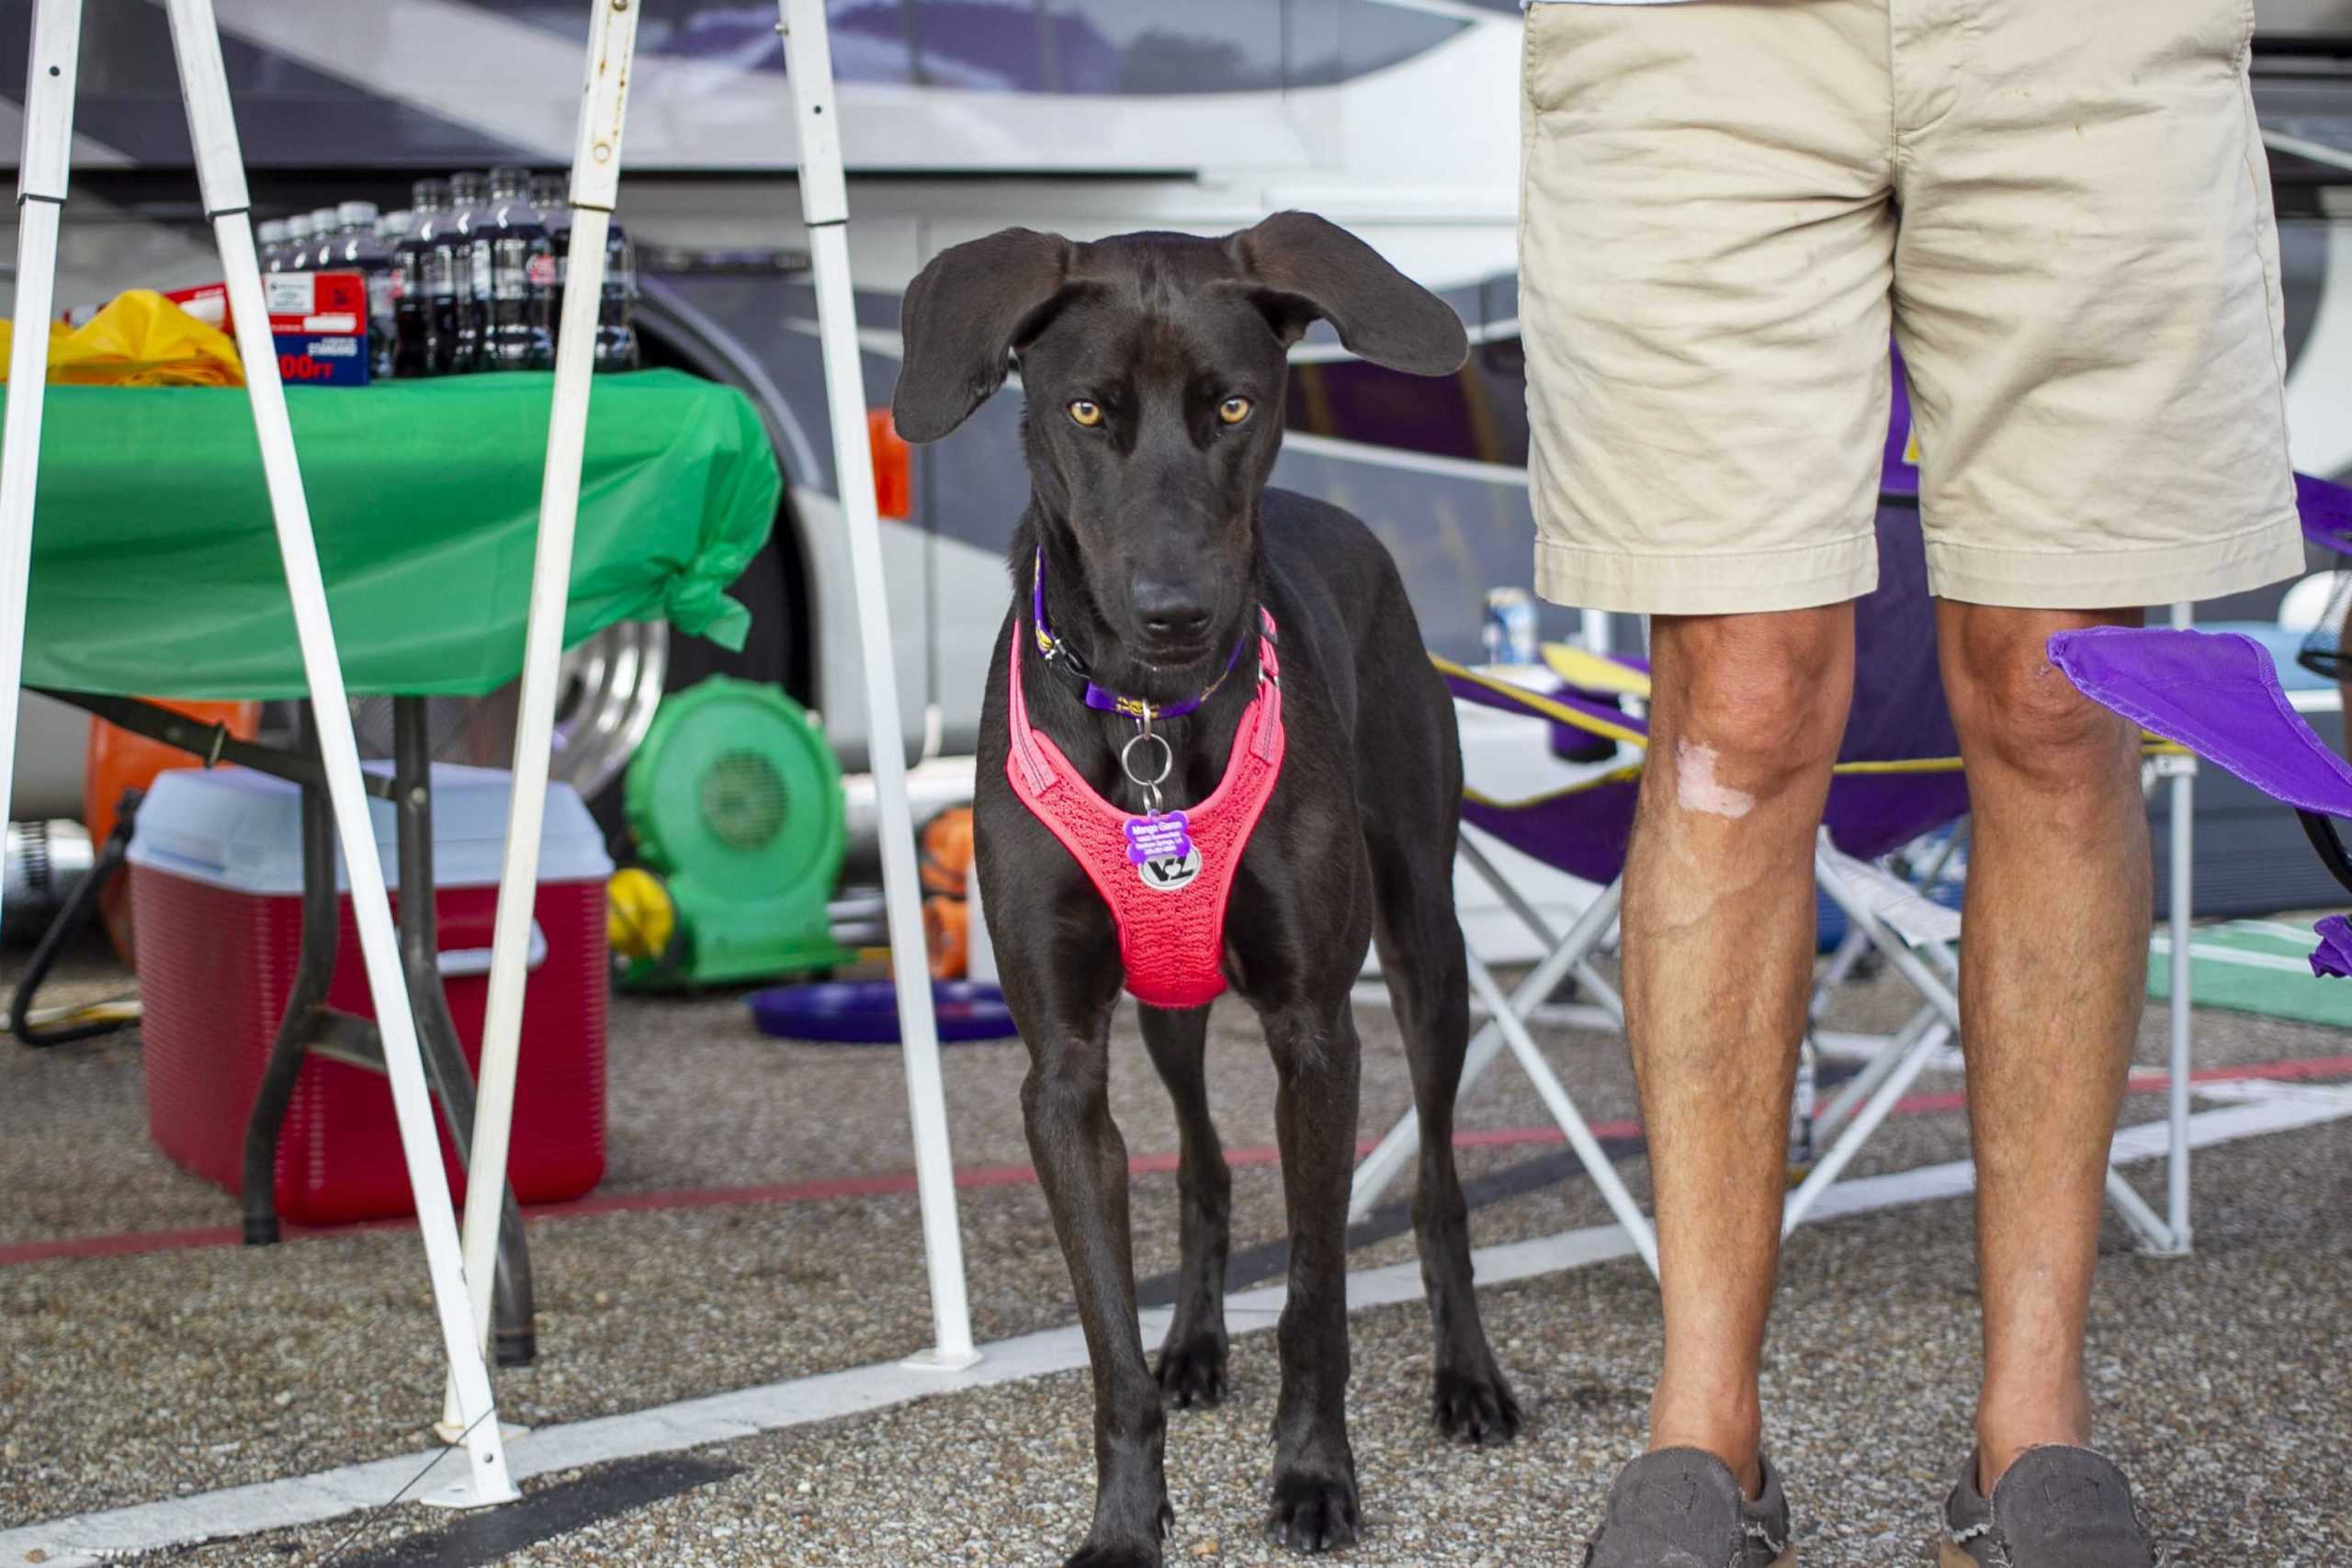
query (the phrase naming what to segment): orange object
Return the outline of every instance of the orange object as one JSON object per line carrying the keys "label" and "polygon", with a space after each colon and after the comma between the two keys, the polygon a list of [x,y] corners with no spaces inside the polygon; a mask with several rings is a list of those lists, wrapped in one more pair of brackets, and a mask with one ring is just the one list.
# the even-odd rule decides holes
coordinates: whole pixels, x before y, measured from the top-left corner
{"label": "orange object", "polygon": [[935,895],[924,899],[923,911],[930,971],[935,981],[964,978],[968,971],[969,949],[969,904],[962,898]]}
{"label": "orange object", "polygon": [[912,516],[911,446],[898,434],[888,408],[871,408],[867,416],[879,517],[902,521]]}
{"label": "orange object", "polygon": [[[145,789],[165,770],[202,766],[199,758],[93,717],[85,750],[84,820],[94,843],[102,843],[114,827],[120,799],[127,789]],[[204,724],[224,724],[234,737],[250,740],[258,735],[261,709],[259,703],[225,701],[151,701]],[[130,912],[126,878],[117,877],[100,894],[101,915],[116,950],[126,963],[131,962],[133,951]]]}
{"label": "orange object", "polygon": [[940,812],[923,826],[919,838],[921,883],[925,895],[942,895],[959,900],[966,897],[973,855],[973,820],[970,807],[951,807]]}
{"label": "orange object", "polygon": [[919,834],[920,876],[924,894],[923,911],[930,971],[936,981],[963,978],[968,972],[969,909],[967,900],[973,856],[973,812],[967,806],[944,809],[923,825]]}

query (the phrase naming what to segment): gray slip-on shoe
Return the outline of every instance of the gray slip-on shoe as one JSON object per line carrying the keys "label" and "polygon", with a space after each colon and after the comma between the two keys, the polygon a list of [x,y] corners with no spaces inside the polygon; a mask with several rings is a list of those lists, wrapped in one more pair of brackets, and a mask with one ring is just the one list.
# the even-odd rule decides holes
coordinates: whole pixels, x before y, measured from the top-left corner
{"label": "gray slip-on shoe", "polygon": [[1713,1455],[1693,1449],[1671,1449],[1647,1453],[1624,1467],[1611,1489],[1602,1526],[1586,1550],[1585,1568],[1796,1568],[1787,1506],[1778,1472],[1764,1462],[1762,1496],[1751,1502],[1729,1468]]}
{"label": "gray slip-on shoe", "polygon": [[1940,1546],[1940,1568],[2155,1568],[2154,1551],[2138,1517],[2127,1479],[2113,1463],[2086,1449],[2058,1445],[2029,1449],[1999,1480],[1989,1500],[1979,1493],[1977,1455],[1972,1453],[1945,1506],[1945,1528]]}

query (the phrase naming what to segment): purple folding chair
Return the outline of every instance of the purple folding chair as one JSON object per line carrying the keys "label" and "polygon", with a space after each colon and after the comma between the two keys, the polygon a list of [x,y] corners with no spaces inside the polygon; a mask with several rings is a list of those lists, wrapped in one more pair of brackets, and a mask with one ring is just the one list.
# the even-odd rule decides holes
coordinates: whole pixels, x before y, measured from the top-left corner
{"label": "purple folding chair", "polygon": [[[1957,914],[1872,862],[1965,815],[1968,799],[1938,670],[1923,553],[1912,502],[1897,495],[1880,513],[1881,586],[1857,608],[1857,692],[1828,795],[1815,863],[1819,891],[1848,915],[1849,936],[1815,1002],[1817,1014],[1828,988],[1865,946],[1878,951],[1922,996],[1921,1007],[1894,1035],[1838,1036],[1837,1045],[1866,1064],[1814,1118],[1814,1130],[1835,1140],[1789,1199],[1783,1226],[1792,1228],[1836,1179],[1925,1067],[1957,1036]],[[1468,835],[1461,857],[1534,935],[1544,957],[1507,994],[1475,951],[1469,954],[1470,984],[1490,1017],[1472,1042],[1463,1073],[1465,1087],[1508,1048],[1518,1060],[1644,1259],[1656,1269],[1653,1230],[1526,1027],[1532,1018],[1561,1016],[1547,999],[1570,977],[1593,1002],[1569,1010],[1580,1021],[1622,1026],[1622,1002],[1589,958],[1613,928],[1641,769],[1633,760],[1570,787],[1515,802],[1466,794],[1464,822],[1522,853],[1602,889],[1565,931],[1555,931]],[[1647,744],[1646,724],[1576,686],[1549,694],[1439,660],[1458,701],[1544,721],[1554,754],[1573,754],[1595,738],[1637,751]],[[1358,1168],[1351,1215],[1366,1213],[1412,1156],[1419,1129],[1408,1111]],[[1646,691],[1645,670],[1632,660],[1603,666],[1584,653],[1552,659],[1567,679],[1639,695]],[[1809,1031],[1808,1051],[1825,1032]]]}
{"label": "purple folding chair", "polygon": [[[2087,695],[2295,808],[2317,852],[2338,882],[2352,890],[2352,871],[2335,821],[2352,813],[2352,773],[2291,706],[2266,649],[2238,634],[2205,634],[2189,630],[2184,615],[2171,628],[2104,629],[2060,635],[2050,644],[2052,661]],[[2191,758],[2174,784],[2172,994],[2175,998],[2170,1111],[2176,1142],[2186,1142],[2189,1098],[2189,1041],[2183,1000],[2189,993],[2188,869],[2192,849]],[[2352,488],[2298,474],[2295,494],[2306,540],[2335,554],[2352,554]],[[2316,974],[2352,976],[2352,922],[2333,915],[2319,922],[2311,964]],[[2169,1202],[2180,1252],[2188,1247],[2190,1195],[2185,1161],[2177,1161]],[[2308,646],[2301,661],[2323,673],[2344,672],[2314,660]]]}
{"label": "purple folding chair", "polygon": [[[2320,858],[2347,891],[2352,891],[2352,869],[2335,823],[2352,816],[2352,769],[2319,738],[2287,699],[2268,649],[2243,634],[2201,632],[2177,627],[2105,627],[2059,634],[2049,642],[2050,659],[2085,695],[2227,771],[2296,810]],[[2169,1108],[2174,1143],[2186,1146],[2189,1109],[2188,1032],[2178,1018],[2190,984],[2185,870],[2193,819],[2186,801],[2174,803],[2174,935],[2171,956],[2176,1018]],[[2311,966],[2315,975],[2352,976],[2352,922],[2335,914],[2317,921]],[[2185,1160],[2177,1162],[2168,1202],[2178,1251],[2188,1248],[2190,1192]]]}
{"label": "purple folding chair", "polygon": [[[2088,697],[2212,762],[2295,810],[2320,857],[2348,891],[2352,891],[2352,866],[2336,823],[2352,816],[2352,768],[2318,736],[2287,699],[2268,649],[2245,635],[2166,628],[2105,627],[2055,635],[2048,645],[2052,661]],[[2326,917],[2313,928],[2321,942],[2310,957],[2313,974],[2352,978],[2352,924],[2340,915]]]}
{"label": "purple folding chair", "polygon": [[[1819,891],[1849,915],[1850,934],[1815,992],[1814,1017],[1855,955],[1874,949],[1919,992],[1923,1004],[1895,1035],[1840,1038],[1866,1065],[1815,1117],[1815,1130],[1837,1139],[1792,1193],[1784,1211],[1784,1235],[1811,1210],[1940,1049],[1958,1036],[1958,917],[1877,863],[1884,855],[1966,814],[1967,795],[1942,691],[1917,517],[1917,475],[1906,452],[1909,422],[1899,373],[1878,522],[1881,586],[1857,606],[1857,692],[1825,810],[1815,865]],[[1656,1269],[1654,1233],[1526,1027],[1538,1014],[1622,1026],[1623,1003],[1589,959],[1614,927],[1641,765],[1627,761],[1566,789],[1511,803],[1467,794],[1464,822],[1516,850],[1602,889],[1565,931],[1556,933],[1468,835],[1462,858],[1537,938],[1544,956],[1507,995],[1475,951],[1469,956],[1471,986],[1490,1017],[1470,1043],[1464,1087],[1510,1048],[1644,1258]],[[2147,777],[2173,779],[2173,1116],[2166,1135],[2171,1213],[2161,1216],[2110,1168],[2107,1194],[2148,1252],[2176,1256],[2188,1251],[2189,790],[2199,743],[2187,728],[2122,707],[2162,740],[2149,748]],[[1569,686],[1549,694],[1439,660],[1458,700],[1544,721],[1554,754],[1571,755],[1593,738],[1645,749],[1646,725],[1613,705],[1606,692],[1646,693],[1646,666],[1575,651],[1548,660]],[[1419,1131],[1409,1111],[1357,1169],[1350,1217],[1364,1215],[1411,1157]],[[2305,531],[2328,547],[2352,554],[2352,491],[2301,479]],[[2283,702],[2263,651],[2242,637],[2269,680],[2274,711],[2303,737],[2302,772],[2332,782],[2339,815],[2352,816],[2352,772],[2324,750]],[[2312,962],[2352,974],[2352,921],[2323,922],[2324,951]],[[2352,862],[2322,818],[2305,819],[2335,874],[2352,888]],[[1570,977],[1598,1005],[1559,1010],[1548,998]],[[2078,633],[2092,648],[2126,646],[2098,639],[2195,637],[2196,633]],[[2261,788],[2266,780],[2216,755]],[[1830,1040],[1816,1026],[1804,1048]]]}

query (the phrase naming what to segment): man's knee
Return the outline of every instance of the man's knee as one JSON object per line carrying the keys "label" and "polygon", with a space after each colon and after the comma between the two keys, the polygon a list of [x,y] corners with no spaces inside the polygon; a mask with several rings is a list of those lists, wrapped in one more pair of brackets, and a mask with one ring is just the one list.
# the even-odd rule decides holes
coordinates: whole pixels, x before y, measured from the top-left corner
{"label": "man's knee", "polygon": [[2132,731],[2128,722],[2084,696],[2047,658],[2047,638],[2056,631],[2090,623],[2090,617],[2049,612],[1999,611],[1966,605],[1945,618],[1943,657],[1954,723],[1973,755],[2026,778],[2072,784],[2090,771],[2111,769],[2128,747]]}
{"label": "man's knee", "polygon": [[1826,773],[1843,734],[1851,692],[1853,650],[1850,606],[1815,610],[1659,622],[1653,631],[1657,680],[1654,716],[1660,739],[1671,745],[1679,790],[1686,804],[1737,816],[1736,807],[1766,799]]}

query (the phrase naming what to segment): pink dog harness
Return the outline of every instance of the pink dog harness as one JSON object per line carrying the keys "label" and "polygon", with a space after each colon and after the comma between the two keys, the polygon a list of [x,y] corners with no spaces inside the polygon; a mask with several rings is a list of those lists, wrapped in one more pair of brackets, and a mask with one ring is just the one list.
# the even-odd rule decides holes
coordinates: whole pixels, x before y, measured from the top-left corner
{"label": "pink dog harness", "polygon": [[1273,789],[1283,763],[1284,741],[1272,616],[1261,609],[1259,684],[1236,733],[1225,775],[1210,796],[1186,811],[1135,815],[1120,811],[1095,793],[1050,739],[1030,727],[1023,693],[1021,632],[1015,626],[1010,679],[1010,750],[1006,773],[1017,795],[1078,860],[1109,907],[1118,929],[1128,991],[1144,1004],[1181,1010],[1205,1005],[1227,988],[1221,966],[1225,914],[1238,863]]}

